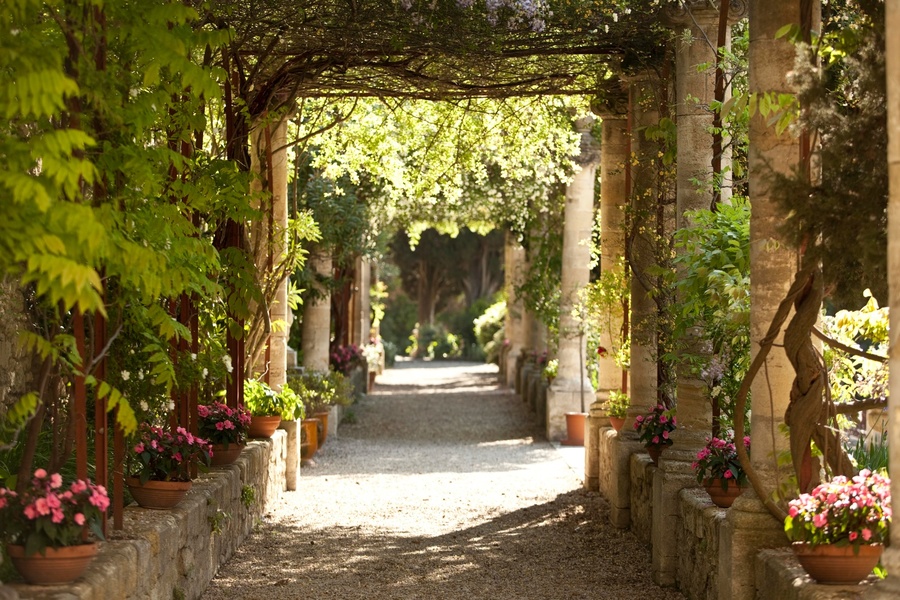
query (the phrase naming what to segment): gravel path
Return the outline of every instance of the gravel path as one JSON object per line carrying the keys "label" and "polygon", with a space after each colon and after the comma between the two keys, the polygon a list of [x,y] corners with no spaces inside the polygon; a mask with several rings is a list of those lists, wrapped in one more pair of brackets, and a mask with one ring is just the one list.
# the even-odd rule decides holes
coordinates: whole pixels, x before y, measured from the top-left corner
{"label": "gravel path", "polygon": [[629,533],[609,526],[607,502],[599,494],[582,491],[578,475],[564,461],[561,454],[543,439],[525,405],[514,395],[497,387],[496,367],[466,363],[402,363],[380,376],[374,392],[352,407],[356,422],[342,424],[337,438],[330,439],[302,474],[300,491],[285,493],[284,500],[222,569],[203,597],[207,600],[230,599],[452,600],[607,599],[675,600],[684,598],[675,590],[656,587],[650,579],[650,551]]}

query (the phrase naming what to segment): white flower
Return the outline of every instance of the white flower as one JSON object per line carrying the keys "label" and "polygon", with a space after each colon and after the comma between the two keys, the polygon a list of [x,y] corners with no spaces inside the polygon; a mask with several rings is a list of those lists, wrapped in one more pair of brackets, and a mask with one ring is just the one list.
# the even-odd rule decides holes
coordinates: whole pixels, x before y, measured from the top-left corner
{"label": "white flower", "polygon": [[139,370],[137,373],[137,377],[139,380],[143,380],[144,378],[144,374],[142,370]]}
{"label": "white flower", "polygon": [[174,401],[170,401],[168,404],[168,408],[169,410],[173,410],[175,409],[175,405]]}
{"label": "white flower", "polygon": [[203,368],[202,373],[202,377],[206,378],[208,375],[208,370],[207,368]]}
{"label": "white flower", "polygon": [[147,411],[149,410],[149,406],[147,402],[143,400],[140,403],[140,407],[143,411]]}
{"label": "white flower", "polygon": [[195,361],[197,360],[197,354],[195,353],[191,353],[191,359]]}
{"label": "white flower", "polygon": [[233,366],[232,361],[230,355],[225,355],[221,358],[228,373],[234,372],[233,371]]}
{"label": "white flower", "polygon": [[130,375],[129,371],[125,370],[124,369],[121,373],[121,377],[123,381],[128,381],[130,377]]}

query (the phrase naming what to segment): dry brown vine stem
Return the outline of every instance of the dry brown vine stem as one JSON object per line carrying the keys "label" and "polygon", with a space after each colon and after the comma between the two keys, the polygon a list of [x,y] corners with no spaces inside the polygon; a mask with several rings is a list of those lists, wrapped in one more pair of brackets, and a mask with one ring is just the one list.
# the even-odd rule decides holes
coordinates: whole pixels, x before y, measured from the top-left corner
{"label": "dry brown vine stem", "polygon": [[[791,393],[791,401],[785,421],[789,424],[793,418],[791,449],[795,468],[799,473],[809,448],[809,440],[814,439],[823,451],[833,469],[838,472],[853,471],[852,465],[841,448],[834,435],[820,420],[824,416],[826,420],[835,414],[833,403],[823,398],[824,373],[817,353],[809,340],[821,306],[821,272],[817,264],[799,269],[790,289],[779,305],[765,336],[760,342],[760,348],[745,376],[736,399],[735,414],[735,439],[740,440],[745,436],[744,417],[746,401],[752,382],[765,361],[793,306],[797,307],[797,313],[785,332],[785,350],[797,373]],[[737,442],[736,447],[739,460],[757,495],[774,517],[782,522],[787,515],[785,509],[776,503],[754,469],[744,445]],[[797,418],[805,421],[802,425],[796,422]]]}

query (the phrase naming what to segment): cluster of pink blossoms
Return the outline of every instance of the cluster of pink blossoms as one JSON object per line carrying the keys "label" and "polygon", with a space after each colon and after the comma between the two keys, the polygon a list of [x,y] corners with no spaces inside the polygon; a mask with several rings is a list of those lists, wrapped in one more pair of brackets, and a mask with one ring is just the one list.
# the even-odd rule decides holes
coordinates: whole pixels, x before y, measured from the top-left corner
{"label": "cluster of pink blossoms", "polygon": [[198,416],[200,417],[199,432],[213,444],[228,444],[235,443],[240,444],[245,441],[251,419],[250,413],[243,407],[234,409],[220,402],[215,402],[209,405],[198,405]]}
{"label": "cluster of pink blossoms", "polygon": [[[20,494],[6,488],[0,488],[0,514],[4,523],[4,533],[15,543],[30,544],[40,547],[59,547],[80,543],[85,528],[92,523],[98,523],[110,505],[106,487],[83,480],[77,480],[64,490],[62,476],[58,473],[49,474],[43,469],[37,469],[27,488]],[[36,542],[30,541],[34,537]]]}
{"label": "cluster of pink blossoms", "polygon": [[[740,463],[733,437],[733,432],[727,430],[721,438],[716,437],[708,438],[705,447],[698,451],[692,466],[696,473],[698,482],[705,485],[708,480],[723,479],[737,481],[738,485],[743,485],[746,481],[746,476]],[[743,443],[749,453],[750,447],[750,436],[744,436]]]}
{"label": "cluster of pink blossoms", "polygon": [[190,479],[187,467],[188,460],[195,458],[202,464],[208,465],[212,452],[210,445],[205,439],[195,436],[182,427],[177,427],[174,433],[164,428],[143,424],[141,434],[141,439],[133,448],[138,465],[132,471],[132,475],[139,477],[144,483],[148,480],[167,481],[186,481]]}
{"label": "cluster of pink blossoms", "polygon": [[636,417],[634,427],[638,432],[640,440],[645,446],[656,445],[670,445],[674,442],[670,439],[670,433],[676,429],[677,425],[677,420],[672,411],[666,410],[665,406],[658,403],[655,407],[651,407],[646,415],[640,415]]}
{"label": "cluster of pink blossoms", "polygon": [[785,529],[791,539],[816,544],[846,542],[870,544],[883,543],[887,538],[892,515],[890,481],[887,477],[864,469],[851,479],[841,476],[835,477],[832,481],[819,485],[810,494],[804,494],[789,503],[789,515],[785,521]]}

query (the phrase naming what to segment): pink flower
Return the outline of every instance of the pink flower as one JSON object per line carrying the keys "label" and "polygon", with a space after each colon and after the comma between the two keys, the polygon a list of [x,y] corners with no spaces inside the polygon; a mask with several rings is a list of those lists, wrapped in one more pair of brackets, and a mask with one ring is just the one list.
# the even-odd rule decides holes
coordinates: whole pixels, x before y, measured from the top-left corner
{"label": "pink flower", "polygon": [[30,520],[35,520],[39,516],[33,504],[30,504],[25,507],[23,511],[26,518]]}
{"label": "pink flower", "polygon": [[813,516],[813,523],[815,527],[820,528],[824,527],[827,523],[827,515],[823,513],[818,513]]}
{"label": "pink flower", "polygon": [[654,436],[652,439],[652,443],[654,444],[658,444],[660,443],[660,439],[659,436]]}
{"label": "pink flower", "polygon": [[35,471],[34,476],[34,477],[39,479],[43,479],[47,477],[47,473],[45,469],[40,468]]}
{"label": "pink flower", "polygon": [[82,526],[85,524],[85,517],[83,513],[76,513],[74,516],[74,520],[77,525]]}
{"label": "pink flower", "polygon": [[868,528],[864,528],[862,531],[862,536],[865,541],[869,541],[873,535],[871,530]]}
{"label": "pink flower", "polygon": [[74,494],[79,494],[87,490],[87,484],[82,480],[76,480],[70,487],[70,491]]}
{"label": "pink flower", "polygon": [[52,512],[51,520],[54,524],[58,524],[63,522],[65,517],[63,511],[55,508]]}
{"label": "pink flower", "polygon": [[50,478],[50,485],[52,489],[58,489],[62,484],[62,476],[58,473],[53,473]]}
{"label": "pink flower", "polygon": [[34,503],[35,509],[39,515],[46,515],[50,514],[50,508],[46,498],[37,498]]}
{"label": "pink flower", "polygon": [[139,454],[144,452],[145,448],[143,442],[139,442],[141,443],[136,444],[134,448],[134,452]]}
{"label": "pink flower", "polygon": [[850,541],[855,541],[857,538],[859,534],[857,532],[853,531],[851,531],[848,536]]}
{"label": "pink flower", "polygon": [[215,424],[215,428],[220,431],[224,429],[224,423],[220,421]]}
{"label": "pink flower", "polygon": [[669,438],[669,431],[663,431],[662,436],[664,439],[668,440]]}
{"label": "pink flower", "polygon": [[730,470],[726,470],[723,475],[724,478],[727,479],[732,479],[733,477],[733,475]]}

